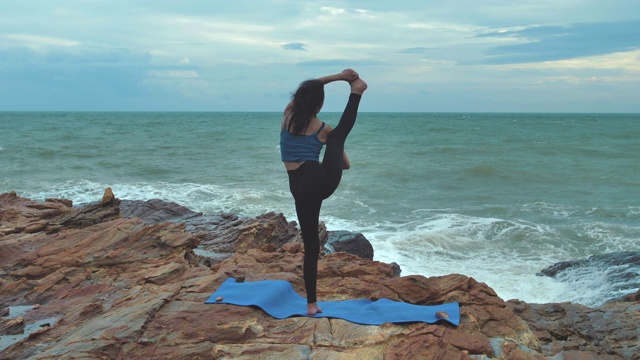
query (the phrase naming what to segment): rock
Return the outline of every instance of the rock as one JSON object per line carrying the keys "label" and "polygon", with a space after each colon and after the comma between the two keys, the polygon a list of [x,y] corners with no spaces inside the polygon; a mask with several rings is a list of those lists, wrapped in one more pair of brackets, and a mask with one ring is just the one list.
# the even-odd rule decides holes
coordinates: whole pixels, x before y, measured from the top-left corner
{"label": "rock", "polygon": [[440,312],[436,312],[436,314],[435,314],[438,319],[449,319],[449,316],[447,312],[443,311],[438,311]]}
{"label": "rock", "polygon": [[58,199],[50,199],[44,202],[37,202],[19,197],[14,191],[9,193],[0,194],[0,204],[7,209],[0,214],[0,235],[6,235],[24,233],[35,233],[42,232],[53,234],[63,229],[75,228],[80,229],[120,217],[118,206],[119,199],[114,200],[110,206],[103,206],[99,204],[90,205],[80,208],[71,208],[68,201],[62,201]]}
{"label": "rock", "polygon": [[24,359],[38,355],[47,358],[92,358],[115,355],[123,344],[139,339],[147,324],[163,306],[179,293],[182,285],[191,276],[207,275],[211,272],[203,267],[192,267],[184,258],[184,253],[197,246],[197,239],[184,231],[184,224],[167,223],[147,226],[138,219],[121,219],[116,207],[89,206],[79,209],[71,208],[59,202],[36,203],[13,194],[1,194],[0,199],[0,224],[5,228],[26,229],[31,222],[43,221],[48,224],[42,231],[35,233],[11,231],[0,238],[0,278],[0,303],[10,306],[23,303],[40,304],[39,309],[23,314],[25,328],[36,328],[0,353],[0,358]]}
{"label": "rock", "polygon": [[[527,322],[540,341],[542,354],[546,356],[552,356],[561,352],[579,350],[593,353],[605,359],[638,359],[640,352],[640,326],[640,305],[637,301],[627,302],[611,302],[596,308],[591,308],[578,304],[567,303],[549,304],[529,304],[516,300],[510,300],[507,304],[518,316]],[[584,355],[587,360],[591,355]]]}
{"label": "rock", "polygon": [[281,212],[279,214],[271,212],[259,216],[254,219],[249,219],[239,226],[235,234],[236,238],[234,245],[234,249],[236,253],[244,253],[250,249],[259,248],[265,244],[270,244],[274,245],[275,249],[279,249],[285,244],[298,239],[298,233],[286,219]]}
{"label": "rock", "polygon": [[6,318],[2,317],[0,320],[0,335],[14,335],[19,334],[24,332],[25,325],[24,322],[24,318],[20,317],[14,318]]}
{"label": "rock", "polygon": [[109,187],[108,186],[105,190],[104,194],[100,203],[100,205],[105,206],[109,204],[115,199],[116,199],[111,188]]}
{"label": "rock", "polygon": [[45,202],[49,202],[53,203],[57,202],[62,204],[68,207],[72,207],[73,206],[73,202],[71,200],[65,199],[52,198],[49,198],[45,199]]}
{"label": "rock", "polygon": [[625,265],[632,266],[640,266],[640,252],[618,252],[614,253],[593,255],[586,259],[560,262],[546,268],[540,271],[539,275],[554,277],[563,271],[567,269],[579,267],[605,267]]}
{"label": "rock", "polygon": [[261,248],[267,251],[277,251],[287,244],[300,242],[300,233],[293,222],[288,222],[283,214],[270,212],[254,218],[240,218],[223,214],[206,219],[197,219],[196,222],[187,221],[187,229],[195,234],[201,243],[199,249],[215,256],[217,263],[237,253],[244,253],[250,249]]}
{"label": "rock", "polygon": [[[606,297],[610,298],[615,295],[620,295],[617,300],[621,300],[626,296],[631,294],[640,288],[640,252],[619,252],[595,255],[588,257],[590,258],[571,261],[559,262],[540,271],[537,275],[552,277],[561,282],[572,284],[577,282],[589,284],[593,278],[597,278],[599,282],[598,286],[607,284]],[[595,303],[591,305],[598,305],[601,303]]]}
{"label": "rock", "polygon": [[389,265],[392,265],[393,270],[394,274],[396,277],[401,275],[401,269],[399,265],[397,263],[393,262]]}
{"label": "rock", "polygon": [[146,201],[134,200],[122,200],[119,207],[123,218],[139,218],[144,222],[148,224],[155,224],[172,221],[173,222],[183,222],[192,218],[202,216],[202,213],[196,212],[176,203],[163,201],[156,199]]}
{"label": "rock", "polygon": [[301,243],[300,242],[297,242],[293,243],[288,243],[283,245],[280,249],[281,252],[287,252],[293,254],[298,253],[303,251],[303,247]]}
{"label": "rock", "polygon": [[583,351],[571,350],[569,351],[563,351],[548,359],[551,360],[599,360],[603,358],[594,353],[589,351]]}
{"label": "rock", "polygon": [[281,213],[267,213],[255,218],[240,218],[234,214],[224,213],[205,215],[199,212],[195,212],[181,205],[156,199],[146,201],[130,200],[121,201],[120,208],[123,218],[138,218],[147,224],[157,224],[170,221],[184,223],[187,231],[195,235],[201,243],[199,254],[202,263],[206,263],[210,266],[232,256],[237,252],[243,252],[250,248],[279,249],[285,244],[299,242],[300,234],[294,222],[288,222]]}
{"label": "rock", "polygon": [[[203,303],[229,276],[247,281],[281,279],[289,281],[298,293],[304,294],[301,251],[294,225],[276,213],[253,219],[235,219],[228,217],[215,228],[232,243],[235,235],[243,248],[208,268],[193,261],[193,251],[211,232],[190,231],[187,224],[166,222],[150,224],[138,218],[121,218],[114,198],[105,208],[97,204],[76,209],[59,202],[34,202],[10,193],[0,195],[0,255],[0,303],[3,307],[27,304],[40,304],[40,308],[22,313],[23,331],[18,322],[8,324],[3,316],[1,330],[17,333],[16,341],[0,351],[1,359],[61,358],[76,359],[221,358],[430,359],[488,359],[500,356],[510,359],[542,359],[546,356],[596,354],[604,359],[634,359],[637,341],[638,303],[632,302],[607,304],[599,309],[577,309],[567,304],[530,305],[520,302],[503,302],[490,287],[467,276],[456,274],[428,278],[414,275],[400,277],[397,265],[368,260],[342,251],[321,257],[318,266],[318,298],[323,301],[363,298],[385,298],[417,304],[439,304],[452,301],[460,302],[461,325],[412,323],[365,326],[338,319],[298,317],[276,320],[258,308]],[[192,229],[214,228],[212,223],[199,222]],[[31,224],[46,224],[41,230],[25,231]]]}
{"label": "rock", "polygon": [[[196,235],[201,243],[195,255],[199,257],[201,263],[211,266],[237,253],[252,248],[262,248],[266,251],[280,250],[283,245],[301,243],[301,235],[294,222],[288,222],[281,213],[267,213],[255,218],[240,218],[234,214],[224,213],[208,215],[192,211],[185,207],[178,204],[157,199],[147,201],[125,200],[121,201],[119,206],[122,216],[126,218],[139,218],[147,224],[155,224],[168,221],[185,223],[186,230]],[[363,235],[344,231],[328,232],[324,223],[320,223],[318,231],[322,247],[329,241],[336,241],[336,250],[330,247],[327,252],[344,251],[369,259],[373,259],[373,248]],[[297,247],[287,249],[299,251]],[[329,240],[331,235],[334,240]]]}
{"label": "rock", "polygon": [[640,290],[637,291],[637,292],[630,294],[626,295],[623,299],[623,301],[633,301],[637,302],[640,301]]}
{"label": "rock", "polygon": [[366,259],[373,260],[374,254],[373,248],[370,242],[365,238],[363,234],[346,231],[330,231],[328,234],[328,240],[325,246],[329,253],[336,252],[346,252]]}

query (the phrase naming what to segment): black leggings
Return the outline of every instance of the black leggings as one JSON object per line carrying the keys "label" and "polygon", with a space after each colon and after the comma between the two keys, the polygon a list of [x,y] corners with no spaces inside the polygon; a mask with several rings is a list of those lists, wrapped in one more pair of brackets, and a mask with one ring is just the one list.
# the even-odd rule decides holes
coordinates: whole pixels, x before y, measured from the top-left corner
{"label": "black leggings", "polygon": [[329,197],[337,188],[342,177],[344,145],[346,139],[355,123],[361,95],[352,92],[338,125],[328,135],[325,152],[322,163],[311,161],[306,161],[296,170],[288,171],[290,189],[295,201],[296,211],[303,239],[305,252],[304,257],[303,270],[305,286],[307,297],[307,303],[316,303],[317,273],[317,263],[319,258],[320,244],[318,231],[320,210],[323,200]]}

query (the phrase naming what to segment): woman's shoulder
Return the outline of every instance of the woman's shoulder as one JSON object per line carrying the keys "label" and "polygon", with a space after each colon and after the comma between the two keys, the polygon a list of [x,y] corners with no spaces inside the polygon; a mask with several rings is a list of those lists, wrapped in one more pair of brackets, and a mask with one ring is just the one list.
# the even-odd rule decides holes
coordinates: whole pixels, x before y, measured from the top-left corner
{"label": "woman's shoulder", "polygon": [[326,143],[328,136],[328,135],[332,130],[331,126],[330,125],[323,122],[324,126],[321,127],[321,129],[319,129],[317,133],[318,138],[322,143]]}
{"label": "woman's shoulder", "polygon": [[289,121],[290,121],[293,114],[291,110],[289,108],[285,109],[285,110],[281,124],[281,131],[285,129],[286,126],[287,128]]}
{"label": "woman's shoulder", "polygon": [[309,126],[309,130],[306,132],[311,133],[323,131],[324,131],[327,125],[322,121],[316,117],[312,121]]}

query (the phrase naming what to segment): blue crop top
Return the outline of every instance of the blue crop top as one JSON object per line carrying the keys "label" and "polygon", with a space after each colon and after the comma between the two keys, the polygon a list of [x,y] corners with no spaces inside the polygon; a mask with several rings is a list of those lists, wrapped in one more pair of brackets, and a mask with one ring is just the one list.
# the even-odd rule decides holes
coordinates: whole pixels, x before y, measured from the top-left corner
{"label": "blue crop top", "polygon": [[302,135],[292,134],[285,128],[281,131],[280,140],[281,160],[284,162],[295,162],[312,161],[319,162],[319,155],[324,144],[319,140],[318,135],[321,130],[325,127],[324,121],[318,131],[309,135]]}

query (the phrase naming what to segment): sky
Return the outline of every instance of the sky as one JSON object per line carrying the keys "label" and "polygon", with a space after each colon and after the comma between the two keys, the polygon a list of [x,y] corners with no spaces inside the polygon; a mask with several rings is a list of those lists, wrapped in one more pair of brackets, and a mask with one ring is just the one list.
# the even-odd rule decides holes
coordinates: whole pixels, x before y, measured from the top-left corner
{"label": "sky", "polygon": [[[396,1],[380,0],[358,1],[236,0],[230,1],[92,0],[0,0],[0,111],[282,111],[300,82],[352,68],[370,85],[361,104],[361,111],[390,112],[565,112],[640,113],[640,3],[636,0],[504,0]],[[348,83],[339,82],[326,85],[325,111],[341,111],[349,92]]]}

